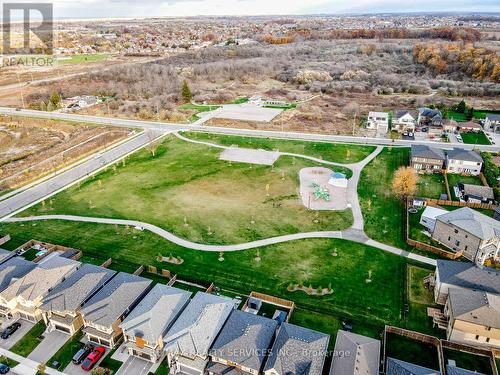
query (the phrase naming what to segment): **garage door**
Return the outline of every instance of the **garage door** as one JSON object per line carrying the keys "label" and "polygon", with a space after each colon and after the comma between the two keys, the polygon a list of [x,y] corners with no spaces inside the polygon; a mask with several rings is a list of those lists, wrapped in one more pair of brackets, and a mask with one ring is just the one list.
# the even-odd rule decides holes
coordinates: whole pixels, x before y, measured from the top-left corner
{"label": "garage door", "polygon": [[58,325],[55,325],[55,329],[62,332],[70,334],[70,329],[66,327]]}
{"label": "garage door", "polygon": [[149,361],[151,361],[151,357],[150,355],[139,351],[133,350],[133,355],[137,357],[140,357]]}
{"label": "garage door", "polygon": [[88,339],[89,337],[89,341],[94,342],[92,343],[100,344],[99,340],[98,338],[93,336],[89,336]]}

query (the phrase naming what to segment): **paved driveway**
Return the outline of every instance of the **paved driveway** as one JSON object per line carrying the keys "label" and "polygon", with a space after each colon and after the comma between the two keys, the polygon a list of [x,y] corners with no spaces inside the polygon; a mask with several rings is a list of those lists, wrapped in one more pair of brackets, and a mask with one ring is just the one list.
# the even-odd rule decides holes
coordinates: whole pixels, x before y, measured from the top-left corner
{"label": "paved driveway", "polygon": [[35,324],[24,320],[18,320],[21,324],[21,326],[10,338],[5,340],[0,338],[0,347],[4,349],[9,349],[25,335],[34,325]]}
{"label": "paved driveway", "polygon": [[[85,371],[81,368],[81,365],[76,365],[71,362],[70,363],[63,371],[65,374],[70,375],[87,375],[90,373]],[[97,363],[94,367],[95,368],[99,367],[99,365],[102,361],[108,354],[109,349],[106,349],[106,353],[104,355]],[[134,374],[130,373],[130,375]]]}
{"label": "paved driveway", "polygon": [[123,364],[117,372],[116,375],[132,375],[130,374],[139,375],[144,375],[148,374],[150,370],[153,365],[153,363],[144,360],[136,357],[130,356],[127,361],[123,363]]}
{"label": "paved driveway", "polygon": [[30,359],[42,363],[46,363],[66,342],[70,339],[69,335],[62,332],[56,330],[49,333],[45,332],[44,334],[44,338],[41,342],[33,351],[28,357]]}

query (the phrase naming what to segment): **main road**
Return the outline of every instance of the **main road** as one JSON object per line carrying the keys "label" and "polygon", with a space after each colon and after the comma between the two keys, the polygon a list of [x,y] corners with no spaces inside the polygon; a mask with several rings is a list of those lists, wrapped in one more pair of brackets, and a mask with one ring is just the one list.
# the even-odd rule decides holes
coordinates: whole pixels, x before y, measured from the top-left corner
{"label": "main road", "polygon": [[[55,119],[79,122],[92,123],[122,127],[146,129],[161,131],[172,131],[187,130],[208,132],[228,135],[251,136],[312,141],[337,142],[356,144],[385,145],[410,146],[414,144],[427,145],[438,148],[449,149],[458,145],[441,142],[425,141],[395,140],[379,138],[348,136],[342,136],[323,134],[317,134],[294,132],[267,131],[263,130],[248,129],[226,128],[211,126],[206,126],[201,123],[193,124],[185,124],[135,120],[64,113],[45,112],[41,111],[19,109],[4,107],[0,107],[0,114],[25,117],[30,117],[48,119]],[[458,147],[471,150],[476,149],[483,151],[500,152],[500,146],[496,145],[483,145],[461,144]]]}

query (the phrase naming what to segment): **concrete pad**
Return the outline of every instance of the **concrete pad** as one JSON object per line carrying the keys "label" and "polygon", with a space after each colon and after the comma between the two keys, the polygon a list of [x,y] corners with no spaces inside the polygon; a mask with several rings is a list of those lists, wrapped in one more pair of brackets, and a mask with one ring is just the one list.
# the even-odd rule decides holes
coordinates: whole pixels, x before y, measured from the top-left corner
{"label": "concrete pad", "polygon": [[34,375],[36,374],[36,370],[24,364],[18,364],[18,365],[11,369],[8,373],[8,374],[25,375]]}
{"label": "concrete pad", "polygon": [[[333,186],[328,183],[330,176],[333,172],[332,170],[322,167],[309,167],[301,169],[299,173],[300,181],[300,193],[303,205],[308,208],[314,210],[344,210],[349,207],[347,199],[347,188]],[[316,184],[330,193],[330,201],[326,201],[321,198],[315,201],[314,194],[315,188],[311,185]]]}
{"label": "concrete pad", "polygon": [[150,362],[133,356],[130,356],[128,360],[124,363],[116,373],[116,375],[127,375],[131,374],[138,375],[145,375],[149,373],[153,365],[154,364]]}
{"label": "concrete pad", "polygon": [[[30,330],[32,329],[35,324],[34,323],[23,320],[18,320],[19,323],[21,323],[21,327],[9,338],[5,340],[0,338],[0,347],[4,349],[9,349],[13,346]],[[5,328],[8,324],[6,324],[6,326],[1,328]],[[9,322],[13,324],[13,321]]]}
{"label": "concrete pad", "polygon": [[56,330],[51,332],[46,332],[43,334],[44,338],[28,357],[28,359],[42,363],[46,363],[71,337],[67,334]]}
{"label": "concrete pad", "polygon": [[214,111],[209,113],[208,117],[234,120],[258,122],[270,122],[282,112],[282,109],[266,108],[251,104],[241,104],[226,105]]}
{"label": "concrete pad", "polygon": [[273,165],[280,155],[278,152],[269,151],[243,148],[232,147],[227,149],[220,153],[219,158],[221,160],[254,164],[263,165]]}

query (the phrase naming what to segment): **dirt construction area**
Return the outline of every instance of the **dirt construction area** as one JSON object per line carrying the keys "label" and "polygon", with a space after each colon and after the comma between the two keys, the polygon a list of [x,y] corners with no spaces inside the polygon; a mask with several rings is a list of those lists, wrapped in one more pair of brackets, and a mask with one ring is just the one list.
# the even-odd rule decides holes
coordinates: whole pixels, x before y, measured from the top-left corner
{"label": "dirt construction area", "polygon": [[300,193],[303,205],[312,210],[344,210],[349,207],[347,199],[347,188],[332,186],[328,182],[333,171],[327,168],[321,167],[310,167],[301,169],[299,173],[300,181]]}
{"label": "dirt construction area", "polygon": [[111,145],[116,141],[126,138],[130,131],[126,129],[120,129],[108,127],[71,123],[62,121],[42,120],[4,116],[0,116],[0,193],[5,190],[11,189],[44,175],[48,174],[98,150]]}
{"label": "dirt construction area", "polygon": [[227,161],[253,164],[266,165],[270,166],[274,164],[279,157],[279,153],[263,150],[248,149],[244,148],[232,147],[225,150],[219,155],[219,159]]}

